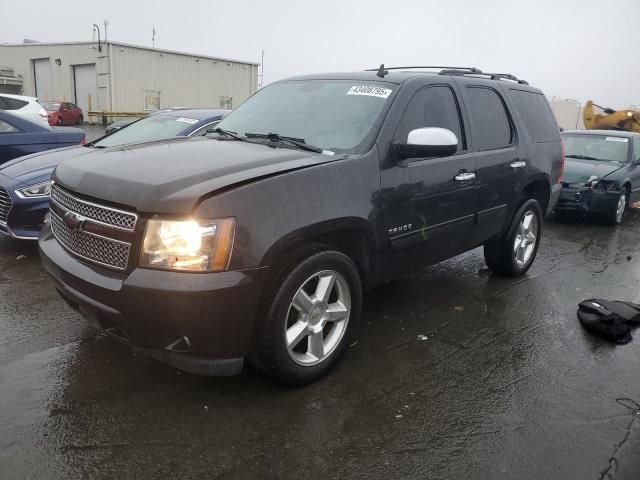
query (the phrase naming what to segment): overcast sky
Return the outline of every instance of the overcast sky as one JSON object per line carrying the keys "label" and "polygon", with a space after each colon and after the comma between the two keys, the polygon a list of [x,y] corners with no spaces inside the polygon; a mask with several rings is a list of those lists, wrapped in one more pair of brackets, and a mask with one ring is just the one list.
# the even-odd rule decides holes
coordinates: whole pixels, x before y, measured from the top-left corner
{"label": "overcast sky", "polygon": [[260,62],[261,50],[265,50],[265,83],[298,73],[355,70],[386,65],[437,65],[474,66],[487,71],[510,72],[540,88],[549,96],[587,100],[617,108],[640,104],[640,42],[640,0],[442,0],[351,1],[347,0],[306,1],[302,0],[201,0],[174,2],[143,0],[62,0],[30,0],[28,4],[7,0],[0,0],[0,43],[20,43],[25,38],[49,42],[92,40],[91,24],[109,20],[109,39],[151,46],[152,24],[156,30],[156,45],[162,48]]}

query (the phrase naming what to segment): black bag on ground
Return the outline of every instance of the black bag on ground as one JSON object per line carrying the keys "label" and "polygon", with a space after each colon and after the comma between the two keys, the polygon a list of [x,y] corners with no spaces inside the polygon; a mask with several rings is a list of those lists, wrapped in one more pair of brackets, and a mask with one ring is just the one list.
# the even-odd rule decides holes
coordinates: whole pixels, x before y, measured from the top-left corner
{"label": "black bag on ground", "polygon": [[580,303],[577,314],[580,321],[584,328],[591,333],[600,337],[614,342],[620,344],[626,344],[632,340],[630,329],[632,327],[640,325],[640,305],[628,302],[603,300],[601,299],[589,299]]}

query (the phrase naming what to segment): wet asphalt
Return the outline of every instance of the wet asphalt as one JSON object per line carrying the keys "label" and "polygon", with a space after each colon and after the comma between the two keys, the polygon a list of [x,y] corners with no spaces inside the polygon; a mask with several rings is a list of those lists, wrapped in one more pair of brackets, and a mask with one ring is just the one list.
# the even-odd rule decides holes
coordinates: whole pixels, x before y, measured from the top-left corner
{"label": "wet asphalt", "polygon": [[265,479],[277,478],[432,479],[640,479],[640,335],[628,345],[614,346],[584,333],[575,315],[577,303],[590,296],[640,301],[640,211],[630,211],[623,225],[617,229],[594,221],[547,220],[540,253],[530,272],[521,279],[496,278],[485,268],[481,248],[418,272],[398,282],[378,288],[365,296],[364,319],[358,342],[352,345],[338,367],[326,379],[305,388],[282,387],[248,367],[241,376],[225,379],[208,379],[181,373],[133,351],[95,331],[61,301],[41,269],[35,244],[0,239],[0,479],[132,478]]}

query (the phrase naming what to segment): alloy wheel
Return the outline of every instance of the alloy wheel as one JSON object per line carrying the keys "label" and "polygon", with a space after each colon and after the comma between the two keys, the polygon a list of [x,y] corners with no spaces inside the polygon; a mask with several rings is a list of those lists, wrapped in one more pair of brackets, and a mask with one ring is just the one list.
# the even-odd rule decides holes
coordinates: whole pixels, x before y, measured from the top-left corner
{"label": "alloy wheel", "polygon": [[625,193],[621,193],[619,197],[616,209],[616,221],[617,223],[621,223],[624,213],[626,206],[626,195]]}
{"label": "alloy wheel", "polygon": [[534,213],[528,210],[523,216],[518,227],[515,238],[513,247],[515,260],[518,266],[525,265],[531,258],[535,249],[538,233],[538,221]]}
{"label": "alloy wheel", "polygon": [[351,296],[348,284],[344,276],[334,270],[323,270],[309,277],[298,290],[291,301],[287,315],[285,329],[285,340],[288,353],[295,362],[303,366],[312,366],[321,363],[334,352],[339,345],[347,329],[351,311]]}

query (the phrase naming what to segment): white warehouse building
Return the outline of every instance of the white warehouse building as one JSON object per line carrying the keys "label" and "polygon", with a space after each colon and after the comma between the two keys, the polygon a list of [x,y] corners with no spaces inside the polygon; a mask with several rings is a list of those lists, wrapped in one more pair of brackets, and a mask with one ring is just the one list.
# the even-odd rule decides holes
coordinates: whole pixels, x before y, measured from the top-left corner
{"label": "white warehouse building", "polygon": [[11,82],[0,82],[0,91],[37,97],[41,100],[58,100],[76,103],[83,111],[116,112],[142,112],[169,107],[195,107],[234,108],[257,90],[258,64],[254,63],[133,45],[109,41],[100,45],[96,42],[0,44],[0,66],[11,75]]}

